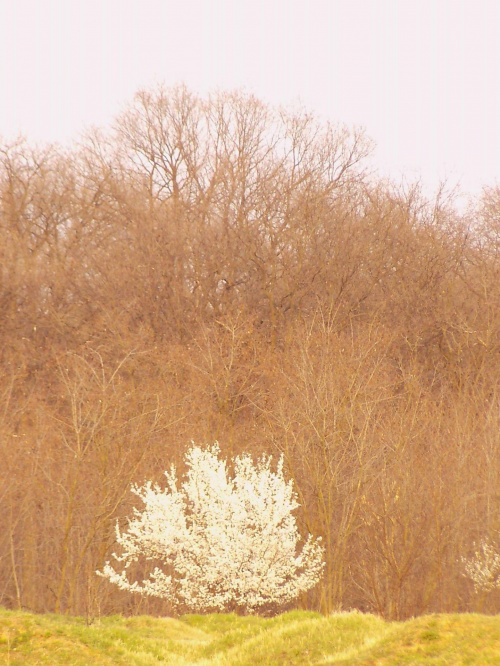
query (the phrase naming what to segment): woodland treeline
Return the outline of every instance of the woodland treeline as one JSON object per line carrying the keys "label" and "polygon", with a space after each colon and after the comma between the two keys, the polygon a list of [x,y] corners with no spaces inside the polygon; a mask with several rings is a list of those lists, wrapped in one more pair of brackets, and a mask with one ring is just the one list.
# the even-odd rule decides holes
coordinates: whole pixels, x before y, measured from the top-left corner
{"label": "woodland treeline", "polygon": [[70,149],[18,141],[0,145],[0,604],[7,607],[85,615],[171,612],[166,603],[124,593],[94,574],[115,549],[115,525],[138,504],[129,484],[161,479],[172,462],[180,471],[187,446],[218,441],[224,455],[284,453],[286,474],[294,479],[301,503],[298,518],[302,534],[322,535],[328,560],[322,583],[300,601],[301,607],[325,611],[356,608],[395,619],[436,611],[499,611],[500,592],[476,596],[460,561],[482,537],[497,539],[500,521],[500,190],[491,188],[464,214],[442,190],[429,200],[416,185],[402,187],[383,181],[367,171],[372,144],[361,131],[326,125],[305,111],[274,109],[243,93],[218,93],[203,99],[182,87],[139,92],[108,131],[93,130]]}

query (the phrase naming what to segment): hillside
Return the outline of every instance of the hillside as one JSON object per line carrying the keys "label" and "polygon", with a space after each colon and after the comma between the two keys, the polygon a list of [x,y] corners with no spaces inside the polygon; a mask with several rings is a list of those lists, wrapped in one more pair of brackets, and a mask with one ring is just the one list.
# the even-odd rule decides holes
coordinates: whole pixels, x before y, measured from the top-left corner
{"label": "hillside", "polygon": [[36,664],[67,665],[109,664],[142,666],[161,663],[179,666],[195,664],[207,666],[243,665],[362,664],[394,665],[409,664],[500,664],[500,618],[475,614],[426,616],[402,622],[386,622],[374,615],[354,613],[341,613],[326,617],[310,612],[292,612],[270,619],[229,615],[184,616],[179,619],[142,617],[126,618],[119,616],[102,618],[89,625],[84,619],[50,615],[39,615],[1,610],[0,615],[0,661],[11,666]]}

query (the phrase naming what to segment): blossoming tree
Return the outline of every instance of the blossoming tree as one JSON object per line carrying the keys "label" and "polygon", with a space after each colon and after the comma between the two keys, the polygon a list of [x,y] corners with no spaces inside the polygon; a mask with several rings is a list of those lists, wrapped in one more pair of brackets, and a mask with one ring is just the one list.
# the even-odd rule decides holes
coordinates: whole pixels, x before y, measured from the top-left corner
{"label": "blossoming tree", "polygon": [[473,581],[475,592],[484,591],[490,591],[496,588],[500,587],[500,555],[491,544],[488,540],[483,540],[475,552],[473,557],[469,559],[465,558],[461,558],[462,562],[465,566],[465,575]]}
{"label": "blossoming tree", "polygon": [[[300,538],[293,512],[299,506],[291,481],[285,481],[283,473],[283,457],[278,461],[276,472],[271,471],[271,457],[262,457],[255,465],[248,454],[234,459],[234,477],[229,477],[226,462],[220,459],[219,445],[206,449],[194,446],[186,454],[187,472],[185,480],[179,486],[174,465],[166,474],[167,485],[164,490],[148,481],[143,487],[133,486],[132,490],[144,503],[144,511],[134,510],[134,516],[123,533],[116,525],[116,538],[123,552],[112,556],[124,566],[118,572],[108,561],[100,574],[124,590],[165,598],[175,605],[197,612],[220,611],[267,612],[281,608],[315,585],[322,576],[324,548],[310,535],[300,549]],[[152,561],[150,574],[141,582],[129,580],[130,566],[141,559]]]}

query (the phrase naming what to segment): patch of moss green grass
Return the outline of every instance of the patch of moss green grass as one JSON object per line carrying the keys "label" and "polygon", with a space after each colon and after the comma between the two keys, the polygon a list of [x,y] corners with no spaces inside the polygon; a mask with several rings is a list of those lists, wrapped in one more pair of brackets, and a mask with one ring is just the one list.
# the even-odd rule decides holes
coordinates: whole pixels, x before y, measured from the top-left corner
{"label": "patch of moss green grass", "polygon": [[129,618],[117,616],[98,619],[90,626],[81,618],[0,610],[0,664],[19,665],[49,664],[70,666],[110,664],[144,666],[154,664],[212,666],[278,665],[289,666],[340,664],[347,666],[358,664],[385,666],[411,664],[500,664],[500,618],[478,615],[438,615],[426,616],[399,623],[390,623],[372,615],[357,613],[340,613],[327,617],[311,612],[295,611],[268,619],[251,616],[242,617],[231,614],[187,615],[177,619],[144,616]]}
{"label": "patch of moss green grass", "polygon": [[485,666],[491,664],[500,665],[500,616],[486,616],[477,614],[426,615],[401,623],[392,623],[393,628],[386,637],[366,649],[360,649],[357,654],[345,659],[335,659],[325,662],[330,664],[355,665],[400,666],[422,664],[440,666],[470,665]]}
{"label": "patch of moss green grass", "polygon": [[[252,666],[263,663],[267,666],[287,666],[327,663],[332,655],[349,653],[369,644],[374,640],[378,640],[390,630],[390,625],[375,616],[356,613],[348,613],[327,617],[315,613],[295,611],[270,619],[246,618],[238,618],[240,636],[232,629],[203,649],[204,660],[199,662],[205,666]],[[198,625],[207,631],[208,627],[202,623]]]}
{"label": "patch of moss green grass", "polygon": [[102,618],[89,626],[83,618],[49,615],[36,615],[28,613],[0,610],[0,664],[19,665],[38,664],[86,666],[93,664],[128,665],[147,666],[158,663],[179,665],[196,663],[200,645],[210,642],[211,638],[200,630],[172,618],[155,618],[144,616],[129,618],[118,616]]}

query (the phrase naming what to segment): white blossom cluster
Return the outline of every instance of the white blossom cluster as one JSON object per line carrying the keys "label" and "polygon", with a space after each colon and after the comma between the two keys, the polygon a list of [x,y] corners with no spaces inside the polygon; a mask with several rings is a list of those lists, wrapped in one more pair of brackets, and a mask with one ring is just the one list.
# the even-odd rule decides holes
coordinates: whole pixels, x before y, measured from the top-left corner
{"label": "white blossom cluster", "polygon": [[[166,474],[168,486],[164,490],[150,482],[141,487],[133,486],[132,490],[145,504],[144,512],[134,509],[135,518],[129,519],[128,529],[122,533],[116,525],[117,541],[123,549],[122,554],[112,556],[125,567],[118,573],[108,561],[100,573],[122,589],[163,598],[196,612],[237,610],[252,613],[269,607],[280,608],[317,583],[322,576],[324,550],[318,540],[309,536],[300,551],[296,521],[292,513],[299,505],[291,481],[285,481],[283,473],[283,458],[279,459],[276,472],[271,471],[271,457],[262,457],[255,465],[248,454],[234,459],[234,478],[228,476],[226,462],[219,459],[220,450],[217,443],[208,450],[193,446],[186,454],[187,472],[185,481],[179,486],[174,466]],[[130,566],[141,558],[159,563],[143,582],[130,582],[128,576]]]}
{"label": "white blossom cluster", "polygon": [[465,566],[465,574],[472,580],[476,592],[483,591],[490,591],[497,587],[500,587],[500,554],[492,547],[488,541],[484,541],[479,545],[479,549],[475,551],[474,556],[470,559],[462,558],[462,562]]}

